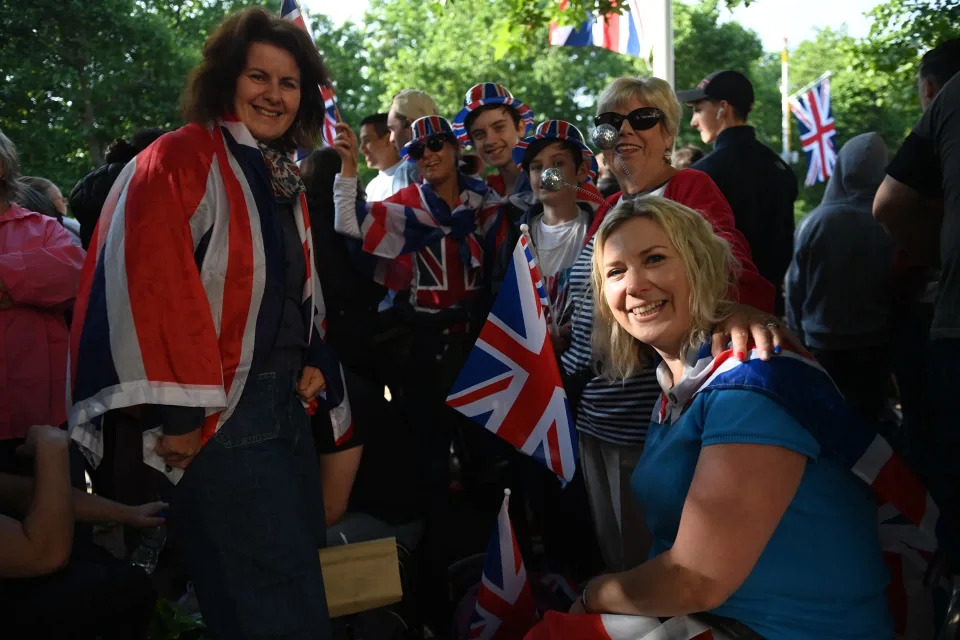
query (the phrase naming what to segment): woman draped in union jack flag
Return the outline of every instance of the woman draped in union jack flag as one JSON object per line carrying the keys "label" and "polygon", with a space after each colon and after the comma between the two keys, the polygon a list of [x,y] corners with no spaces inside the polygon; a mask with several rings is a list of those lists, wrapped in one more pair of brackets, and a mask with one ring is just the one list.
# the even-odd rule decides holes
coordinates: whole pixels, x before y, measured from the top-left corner
{"label": "woman draped in union jack flag", "polygon": [[177,481],[171,500],[171,525],[176,529],[206,624],[217,638],[273,637],[330,638],[328,614],[317,549],[325,539],[323,501],[307,406],[317,401],[330,411],[334,430],[343,437],[351,426],[339,365],[323,344],[323,301],[313,261],[313,249],[302,181],[289,155],[296,148],[316,145],[323,125],[323,99],[318,89],[328,74],[309,34],[261,9],[247,9],[228,18],[206,41],[201,64],[192,72],[184,96],[184,117],[190,124],[160,138],[127,165],[109,195],[85,265],[73,323],[74,405],[70,416],[71,434],[95,459],[102,451],[101,419],[107,411],[138,407],[145,424],[144,459]]}
{"label": "woman draped in union jack flag", "polygon": [[[672,616],[661,631],[644,638],[764,638],[771,640],[893,638],[894,619],[902,634],[907,622],[904,595],[918,590],[909,583],[936,545],[937,509],[926,491],[880,436],[849,409],[824,370],[807,354],[785,349],[779,357],[764,362],[754,347],[743,362],[728,349],[715,358],[710,351],[710,329],[732,311],[727,294],[737,266],[727,242],[718,238],[700,214],[670,200],[655,197],[622,203],[608,214],[597,233],[592,277],[598,314],[594,335],[611,379],[622,379],[651,358],[661,359],[656,375],[663,391],[649,428],[646,446],[630,482],[633,495],[642,504],[654,539],[650,559],[635,567],[589,580],[571,613],[617,614],[633,618],[574,616],[570,624],[597,625],[604,630],[598,637],[627,638],[629,629]],[[533,638],[575,637],[546,632]],[[683,616],[708,613],[684,625]]]}

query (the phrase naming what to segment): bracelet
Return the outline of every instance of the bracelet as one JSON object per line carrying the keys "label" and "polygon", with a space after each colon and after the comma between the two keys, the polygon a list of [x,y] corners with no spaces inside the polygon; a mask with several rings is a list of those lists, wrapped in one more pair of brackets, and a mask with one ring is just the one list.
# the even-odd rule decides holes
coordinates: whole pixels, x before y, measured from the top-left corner
{"label": "bracelet", "polygon": [[580,602],[582,607],[586,613],[592,613],[587,603],[587,591],[592,579],[590,579],[585,583],[580,595]]}

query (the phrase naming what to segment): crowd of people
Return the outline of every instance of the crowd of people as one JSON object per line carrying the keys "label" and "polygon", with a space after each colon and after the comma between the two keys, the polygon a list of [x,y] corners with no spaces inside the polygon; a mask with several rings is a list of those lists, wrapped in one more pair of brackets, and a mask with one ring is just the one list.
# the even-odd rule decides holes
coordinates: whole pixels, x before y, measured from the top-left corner
{"label": "crowd of people", "polygon": [[[88,638],[143,638],[157,597],[158,581],[127,561],[145,530],[164,530],[174,592],[194,593],[208,633],[217,638],[334,638],[317,549],[393,536],[412,569],[405,574],[404,636],[377,626],[366,637],[469,637],[470,621],[454,613],[460,597],[471,597],[453,569],[484,548],[505,487],[512,488],[511,517],[530,574],[561,574],[580,585],[568,611],[706,620],[719,638],[921,638],[889,598],[889,551],[879,536],[878,507],[900,498],[866,472],[852,442],[888,442],[904,461],[904,487],[918,476],[940,508],[939,545],[920,550],[956,572],[960,437],[956,425],[960,368],[960,39],[927,51],[918,65],[923,117],[892,159],[877,133],[853,134],[842,148],[821,204],[794,229],[795,174],[749,126],[754,86],[739,70],[719,70],[685,92],[656,77],[618,77],[597,97],[594,124],[616,130],[616,145],[597,154],[571,121],[543,119],[501,84],[484,80],[467,89],[462,109],[447,120],[424,90],[397,92],[387,112],[364,115],[356,132],[340,121],[334,143],[295,162],[297,149],[316,148],[324,126],[327,70],[307,32],[258,8],[229,16],[210,36],[182,94],[183,128],[144,130],[111,146],[105,164],[79,182],[66,200],[52,181],[21,175],[15,144],[0,133],[0,588],[18,633]],[[445,403],[507,274],[525,224],[544,278],[552,340],[579,439],[578,471],[569,485]],[[88,523],[111,521],[126,527],[121,559],[96,546]],[[677,145],[685,108],[708,151]],[[360,157],[377,175],[364,185],[359,176]],[[559,190],[543,183],[548,168],[563,177]],[[85,491],[84,468],[92,475],[94,494]]]}

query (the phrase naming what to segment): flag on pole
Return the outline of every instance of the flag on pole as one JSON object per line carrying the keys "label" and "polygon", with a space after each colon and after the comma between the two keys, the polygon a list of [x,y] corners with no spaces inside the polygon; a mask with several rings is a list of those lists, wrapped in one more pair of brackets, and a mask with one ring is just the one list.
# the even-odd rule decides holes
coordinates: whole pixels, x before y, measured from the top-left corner
{"label": "flag on pole", "polygon": [[504,282],[475,344],[447,399],[447,404],[543,464],[565,481],[570,481],[574,475],[577,448],[575,428],[548,330],[545,308],[549,303],[540,272],[526,236],[522,235],[514,251]]}
{"label": "flag on pole", "polygon": [[[640,0],[627,0],[623,13],[614,13],[604,16],[587,15],[585,21],[576,26],[562,26],[552,23],[549,29],[550,44],[558,46],[597,46],[619,53],[649,59],[652,51],[652,39],[645,33],[640,8]],[[562,0],[560,7],[562,11],[567,8],[569,0]]]}
{"label": "flag on pole", "polygon": [[810,85],[789,98],[790,108],[798,120],[801,137],[802,148],[806,154],[808,167],[805,183],[809,187],[818,182],[825,182],[833,173],[837,155],[833,138],[836,133],[830,98],[829,71]]}
{"label": "flag on pole", "polygon": [[[335,125],[341,120],[334,87],[321,85],[320,89],[325,105],[325,117],[322,135],[326,145],[332,147],[336,136]],[[302,12],[297,0],[282,0],[281,13],[281,18],[289,20],[312,36],[312,32],[306,17]],[[310,150],[297,150],[297,161],[309,154]]]}
{"label": "flag on pole", "polygon": [[474,613],[470,621],[468,637],[472,640],[520,640],[538,621],[536,606],[508,513],[510,489],[506,489],[496,525],[488,547]]}

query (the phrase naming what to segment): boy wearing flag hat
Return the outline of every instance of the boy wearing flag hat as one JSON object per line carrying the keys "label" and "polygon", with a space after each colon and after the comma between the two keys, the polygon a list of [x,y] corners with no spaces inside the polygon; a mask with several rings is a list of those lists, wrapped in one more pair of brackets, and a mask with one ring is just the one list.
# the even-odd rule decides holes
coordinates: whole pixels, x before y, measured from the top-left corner
{"label": "boy wearing flag hat", "polygon": [[[605,205],[603,198],[594,185],[598,166],[596,158],[584,141],[582,133],[571,123],[560,120],[548,120],[539,125],[534,134],[519,141],[512,151],[513,161],[529,182],[536,200],[525,212],[520,222],[529,225],[531,239],[536,249],[541,272],[551,301],[551,315],[560,323],[565,305],[569,272],[585,241],[587,232],[598,208]],[[558,191],[543,188],[541,181],[544,171],[552,168],[560,172],[564,183]]]}
{"label": "boy wearing flag hat", "polygon": [[491,82],[484,82],[474,86],[467,92],[463,107],[453,120],[452,125],[453,131],[462,145],[472,145],[480,155],[484,162],[496,168],[497,172],[487,177],[487,184],[502,196],[529,192],[529,184],[521,178],[521,173],[512,159],[512,149],[533,125],[534,114],[530,107],[517,99],[502,85]]}

